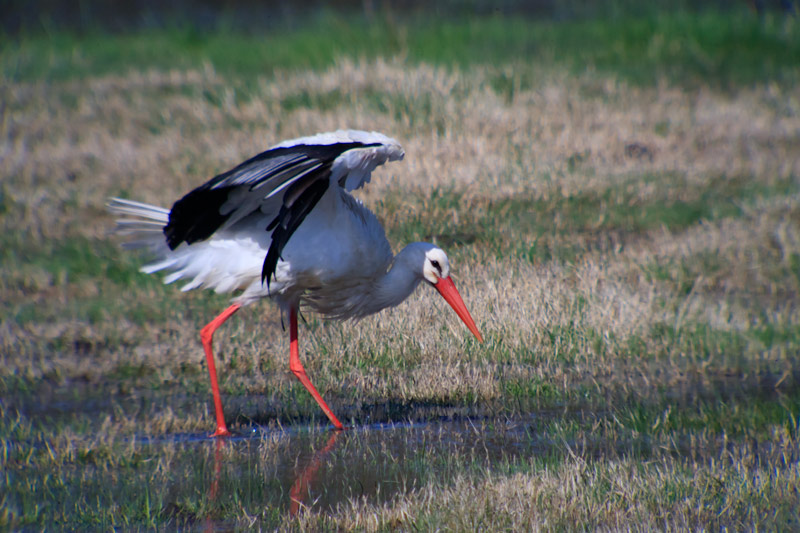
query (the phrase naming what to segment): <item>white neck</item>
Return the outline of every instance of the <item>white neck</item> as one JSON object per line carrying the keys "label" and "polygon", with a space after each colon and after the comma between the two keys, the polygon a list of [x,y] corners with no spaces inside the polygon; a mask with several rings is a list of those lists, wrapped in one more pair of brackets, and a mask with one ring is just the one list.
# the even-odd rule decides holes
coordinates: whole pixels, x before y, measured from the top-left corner
{"label": "white neck", "polygon": [[370,305],[372,313],[398,305],[408,298],[422,280],[421,266],[424,260],[424,251],[420,251],[420,243],[411,243],[397,254],[389,271],[376,281],[373,294],[374,298]]}

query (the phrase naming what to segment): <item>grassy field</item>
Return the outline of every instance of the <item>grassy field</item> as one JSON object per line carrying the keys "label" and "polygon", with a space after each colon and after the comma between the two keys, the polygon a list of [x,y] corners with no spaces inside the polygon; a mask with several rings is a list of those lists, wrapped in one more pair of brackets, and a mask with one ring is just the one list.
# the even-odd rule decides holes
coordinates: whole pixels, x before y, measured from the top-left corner
{"label": "grassy field", "polygon": [[[0,488],[0,529],[148,527],[405,530],[636,529],[798,529],[800,523],[800,35],[797,21],[772,15],[761,21],[746,11],[540,22],[495,18],[417,23],[382,18],[369,28],[334,17],[265,37],[220,31],[206,39],[191,30],[162,30],[115,36],[59,33],[3,40],[0,95]],[[361,197],[383,222],[395,250],[414,240],[434,241],[449,253],[455,280],[487,341],[479,345],[433,292],[422,289],[399,308],[356,323],[325,323],[311,315],[301,329],[301,355],[310,376],[338,415],[357,428],[331,444],[317,405],[288,372],[288,341],[278,311],[268,303],[248,308],[220,330],[215,343],[225,410],[233,431],[255,436],[221,445],[191,438],[214,428],[208,379],[197,331],[227,304],[226,296],[178,290],[138,271],[143,258],[123,251],[104,206],[110,195],[169,206],[187,190],[280,140],[344,127],[382,131],[403,143],[407,159],[378,170]],[[310,501],[297,517],[287,508],[293,479],[313,478],[317,466],[342,485],[328,504]],[[374,424],[410,421],[422,428],[380,432]],[[348,474],[369,467],[372,482],[346,486]]]}

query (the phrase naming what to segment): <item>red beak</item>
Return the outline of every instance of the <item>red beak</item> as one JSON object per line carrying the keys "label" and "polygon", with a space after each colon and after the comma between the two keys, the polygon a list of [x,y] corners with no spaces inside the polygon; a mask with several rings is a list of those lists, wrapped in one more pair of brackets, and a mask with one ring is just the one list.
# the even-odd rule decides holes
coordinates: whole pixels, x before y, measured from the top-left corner
{"label": "red beak", "polygon": [[433,285],[441,295],[453,309],[479,341],[483,343],[483,339],[459,293],[456,288],[450,276],[444,278],[440,278],[438,282]]}

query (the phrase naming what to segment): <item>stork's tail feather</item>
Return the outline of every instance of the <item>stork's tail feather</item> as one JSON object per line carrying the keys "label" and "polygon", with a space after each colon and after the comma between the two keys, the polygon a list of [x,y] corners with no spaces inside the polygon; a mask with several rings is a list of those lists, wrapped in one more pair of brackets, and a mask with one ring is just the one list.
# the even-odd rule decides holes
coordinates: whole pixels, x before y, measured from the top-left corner
{"label": "stork's tail feather", "polygon": [[124,216],[130,216],[152,222],[158,222],[162,227],[168,223],[169,217],[169,210],[157,206],[120,198],[111,198],[107,208],[114,214]]}
{"label": "stork's tail feather", "polygon": [[125,218],[117,218],[116,233],[131,238],[123,245],[127,248],[147,248],[154,252],[159,252],[165,244],[163,230],[169,219],[169,210],[157,206],[119,198],[112,198],[106,206],[112,214]]}
{"label": "stork's tail feather", "polygon": [[[118,217],[115,233],[127,237],[128,241],[123,244],[124,248],[145,250],[152,261],[141,267],[140,271],[149,274],[161,271],[169,272],[164,279],[165,284],[182,279],[189,280],[181,289],[185,291],[200,287],[211,288],[222,293],[245,288],[259,279],[264,250],[252,239],[216,238],[194,243],[190,246],[184,243],[174,250],[170,249],[163,231],[169,220],[170,211],[157,206],[119,198],[111,198],[107,206],[110,212]],[[236,261],[231,260],[232,255],[238,256]]]}

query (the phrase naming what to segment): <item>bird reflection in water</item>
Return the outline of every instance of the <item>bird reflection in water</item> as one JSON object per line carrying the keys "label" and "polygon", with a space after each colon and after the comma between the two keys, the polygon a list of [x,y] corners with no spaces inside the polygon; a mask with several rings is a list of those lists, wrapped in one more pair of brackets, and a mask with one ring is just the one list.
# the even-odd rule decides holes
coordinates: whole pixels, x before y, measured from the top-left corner
{"label": "bird reflection in water", "polygon": [[[315,451],[303,466],[293,483],[289,495],[290,500],[289,510],[290,516],[295,516],[304,509],[310,508],[314,504],[308,505],[307,503],[316,485],[318,472],[327,457],[335,448],[338,440],[345,433],[340,431],[333,431],[330,435],[324,447]],[[227,438],[216,438],[211,442],[214,447],[213,462],[213,475],[209,485],[207,494],[209,507],[213,508],[218,499],[222,468],[223,448],[234,443],[229,443]],[[216,530],[216,525],[213,519],[209,517],[206,522],[206,530]]]}
{"label": "bird reflection in water", "polygon": [[310,496],[316,480],[316,476],[319,469],[324,460],[336,446],[337,440],[344,432],[334,431],[331,434],[325,446],[321,449],[315,452],[300,474],[296,479],[290,492],[290,516],[296,516],[300,510],[309,507],[304,503]]}

